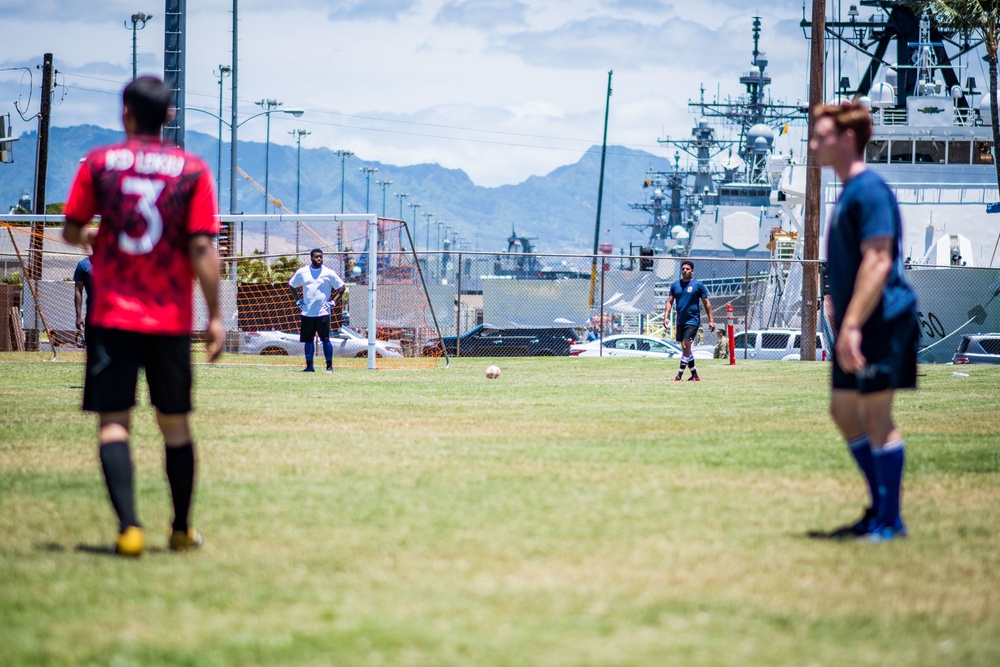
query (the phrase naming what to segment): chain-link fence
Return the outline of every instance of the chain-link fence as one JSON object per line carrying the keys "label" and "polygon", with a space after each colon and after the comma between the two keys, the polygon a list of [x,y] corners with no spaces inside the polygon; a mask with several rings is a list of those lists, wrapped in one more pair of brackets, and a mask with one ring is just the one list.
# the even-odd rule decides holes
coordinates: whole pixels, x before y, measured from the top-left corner
{"label": "chain-link fence", "polygon": [[[534,356],[549,355],[652,356],[676,354],[672,321],[664,325],[664,308],[671,283],[680,277],[682,257],[457,251],[412,251],[412,241],[400,221],[378,220],[376,338],[387,343],[379,355],[416,359],[447,356]],[[331,218],[304,223],[275,222],[268,233],[258,221],[233,223],[235,245],[255,248],[247,255],[228,256],[220,268],[228,352],[298,358],[298,315],[285,284],[293,271],[308,261],[308,248],[323,248],[326,264],[342,274],[348,284],[348,301],[337,321],[367,336],[370,264],[366,231]],[[785,258],[768,261],[693,256],[694,277],[705,285],[718,329],[711,333],[704,311],[695,346],[699,356],[722,354],[719,338],[731,314],[740,358],[774,359],[799,358],[803,320],[802,286],[808,263]],[[60,229],[47,226],[41,245],[32,246],[31,228],[19,220],[0,229],[0,350],[74,349],[82,343],[76,325],[73,272],[83,252],[62,242]],[[905,272],[920,299],[921,362],[949,362],[964,333],[1000,332],[1000,268],[916,266]],[[831,342],[821,317],[817,319],[817,358],[822,359]],[[41,261],[39,279],[25,280],[34,261]],[[270,232],[271,255],[257,248]],[[349,356],[363,356],[361,343],[353,343]],[[205,321],[196,315],[196,329]]]}

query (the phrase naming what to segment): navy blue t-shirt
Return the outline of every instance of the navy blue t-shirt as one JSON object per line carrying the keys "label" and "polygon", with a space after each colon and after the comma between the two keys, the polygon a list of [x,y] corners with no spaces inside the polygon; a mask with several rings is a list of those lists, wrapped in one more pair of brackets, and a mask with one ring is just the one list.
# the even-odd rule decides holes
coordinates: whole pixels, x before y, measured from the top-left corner
{"label": "navy blue t-shirt", "polygon": [[669,297],[674,299],[676,312],[676,326],[700,326],[700,315],[701,299],[708,298],[708,292],[706,287],[695,278],[687,282],[677,280],[671,285]]}
{"label": "navy blue t-shirt", "polygon": [[826,280],[834,308],[834,327],[839,329],[854,290],[855,282],[862,259],[861,244],[867,240],[883,237],[891,238],[893,264],[883,290],[883,297],[865,326],[893,320],[916,309],[916,295],[904,278],[904,269],[901,250],[902,234],[900,212],[895,196],[883,179],[871,170],[865,170],[846,183],[833,212],[827,242]]}
{"label": "navy blue t-shirt", "polygon": [[79,282],[83,284],[86,297],[85,301],[86,307],[86,312],[88,316],[92,309],[93,298],[92,281],[92,265],[89,257],[85,257],[77,265],[75,269],[73,279],[75,283]]}

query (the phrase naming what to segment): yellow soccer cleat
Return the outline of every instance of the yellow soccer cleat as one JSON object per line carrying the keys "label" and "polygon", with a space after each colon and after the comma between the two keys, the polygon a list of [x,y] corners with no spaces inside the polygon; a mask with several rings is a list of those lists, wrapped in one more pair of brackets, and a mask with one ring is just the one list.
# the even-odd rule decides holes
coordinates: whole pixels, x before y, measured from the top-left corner
{"label": "yellow soccer cleat", "polygon": [[170,536],[169,541],[169,547],[171,551],[186,551],[200,548],[203,543],[203,535],[196,529],[192,527],[185,531],[173,531]]}
{"label": "yellow soccer cleat", "polygon": [[119,556],[137,558],[143,554],[145,540],[142,528],[135,526],[130,526],[122,533],[118,537],[116,541],[114,553]]}

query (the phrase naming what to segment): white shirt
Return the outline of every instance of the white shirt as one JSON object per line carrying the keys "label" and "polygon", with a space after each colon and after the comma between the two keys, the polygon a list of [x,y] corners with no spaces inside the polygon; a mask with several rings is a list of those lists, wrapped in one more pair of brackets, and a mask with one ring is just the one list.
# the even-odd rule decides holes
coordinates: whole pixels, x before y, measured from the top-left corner
{"label": "white shirt", "polygon": [[329,316],[331,311],[329,303],[332,291],[339,289],[345,284],[336,272],[325,266],[314,268],[310,264],[297,270],[288,283],[293,287],[302,287],[303,300],[304,304],[301,311],[301,316],[314,317]]}

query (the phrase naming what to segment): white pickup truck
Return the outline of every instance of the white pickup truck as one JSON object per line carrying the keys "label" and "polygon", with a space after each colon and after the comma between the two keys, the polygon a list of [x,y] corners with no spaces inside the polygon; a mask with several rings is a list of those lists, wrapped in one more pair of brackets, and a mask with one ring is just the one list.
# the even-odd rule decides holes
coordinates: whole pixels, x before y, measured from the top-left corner
{"label": "white pickup truck", "polygon": [[[801,356],[800,350],[801,344],[801,331],[796,329],[768,329],[766,330],[752,330],[735,334],[734,338],[736,359],[744,359],[744,347],[746,351],[746,359],[782,360],[799,360]],[[829,359],[827,342],[825,336],[821,331],[816,333],[816,361]]]}

